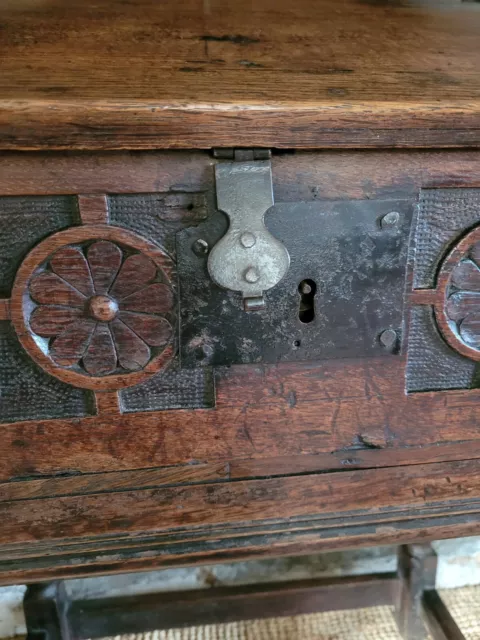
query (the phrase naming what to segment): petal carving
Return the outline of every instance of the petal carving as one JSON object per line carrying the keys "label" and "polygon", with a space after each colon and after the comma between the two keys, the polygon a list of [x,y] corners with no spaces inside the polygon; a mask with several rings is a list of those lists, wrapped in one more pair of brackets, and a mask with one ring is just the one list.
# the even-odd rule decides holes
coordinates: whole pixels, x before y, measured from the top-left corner
{"label": "petal carving", "polygon": [[72,287],[57,275],[47,271],[45,271],[33,277],[29,287],[31,296],[37,303],[53,305],[59,305],[82,308],[86,301],[86,297],[76,289]]}
{"label": "petal carving", "polygon": [[171,311],[173,304],[173,294],[171,289],[167,285],[160,283],[155,283],[128,296],[119,303],[120,310],[154,314],[163,314]]}
{"label": "petal carving", "polygon": [[446,304],[446,313],[450,319],[457,322],[477,311],[480,312],[480,292],[458,291],[449,297]]}
{"label": "petal carving", "polygon": [[87,348],[96,325],[95,321],[84,318],[70,324],[53,342],[50,348],[50,357],[58,364],[65,367],[73,366],[81,359]]}
{"label": "petal carving", "polygon": [[147,364],[150,359],[151,353],[147,344],[119,319],[117,319],[111,325],[113,337],[114,337],[119,363],[124,369],[132,371],[141,369]]}
{"label": "petal carving", "polygon": [[100,240],[91,245],[87,252],[88,261],[93,280],[95,291],[97,295],[103,295],[107,294],[115,279],[120,268],[122,260],[122,251],[118,246],[108,241]]}
{"label": "petal carving", "polygon": [[98,323],[95,329],[89,345],[83,358],[83,364],[86,371],[92,375],[98,376],[110,374],[115,370],[117,362],[117,358],[114,344],[110,330],[107,324]]}
{"label": "petal carving", "polygon": [[470,260],[463,260],[453,269],[451,279],[452,283],[459,289],[469,291],[480,291],[480,270],[474,262]]}
{"label": "petal carving", "polygon": [[479,268],[480,266],[480,242],[478,242],[471,248],[470,253],[470,255],[472,259]]}
{"label": "petal carving", "polygon": [[474,348],[479,349],[480,347],[480,313],[476,313],[469,316],[463,320],[460,326],[460,334],[465,343]]}
{"label": "petal carving", "polygon": [[153,281],[156,276],[157,270],[156,266],[152,260],[143,254],[135,254],[128,257],[123,264],[116,280],[111,290],[111,295],[118,299],[122,299],[134,292],[145,287],[149,283]]}
{"label": "petal carving", "polygon": [[69,324],[78,319],[81,315],[81,310],[77,308],[68,307],[43,305],[36,308],[33,312],[30,318],[30,327],[33,332],[43,337],[51,337],[56,336],[61,333]]}
{"label": "petal carving", "polygon": [[163,317],[153,315],[139,314],[128,312],[121,312],[119,317],[128,327],[150,346],[165,346],[171,338],[173,331],[171,324]]}
{"label": "petal carving", "polygon": [[51,270],[84,295],[88,297],[94,293],[92,280],[87,262],[82,252],[78,247],[70,246],[64,246],[56,251],[50,261]]}

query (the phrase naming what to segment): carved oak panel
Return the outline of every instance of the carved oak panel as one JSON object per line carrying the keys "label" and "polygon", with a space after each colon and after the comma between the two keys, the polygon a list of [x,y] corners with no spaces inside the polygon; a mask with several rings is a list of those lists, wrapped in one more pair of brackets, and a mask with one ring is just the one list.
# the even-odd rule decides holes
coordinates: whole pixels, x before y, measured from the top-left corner
{"label": "carved oak panel", "polygon": [[49,418],[83,417],[94,413],[94,402],[93,395],[90,391],[73,387],[48,374],[38,367],[23,349],[20,344],[10,321],[0,321],[0,422],[4,423],[21,420],[38,420]]}
{"label": "carved oak panel", "polygon": [[38,196],[34,197],[0,197],[0,296],[8,298],[15,276],[16,272],[26,253],[36,245],[36,243],[53,233],[74,225],[78,225],[81,221],[78,210],[77,198],[70,196],[57,196],[53,197]]}
{"label": "carved oak panel", "polygon": [[407,373],[407,392],[441,389],[470,388],[479,386],[476,362],[480,361],[480,191],[476,189],[438,189],[422,191],[410,252],[410,264],[413,287],[409,294],[410,308]]}
{"label": "carved oak panel", "polygon": [[[214,384],[210,370],[181,376],[177,355],[178,327],[178,302],[174,248],[176,231],[184,225],[205,215],[202,194],[141,194],[128,196],[72,196],[45,198],[0,198],[0,215],[5,223],[0,234],[0,278],[4,298],[0,300],[1,340],[0,383],[1,387],[0,422],[40,418],[73,417],[95,413],[205,407],[214,406]],[[133,387],[132,393],[120,397],[118,390]]]}

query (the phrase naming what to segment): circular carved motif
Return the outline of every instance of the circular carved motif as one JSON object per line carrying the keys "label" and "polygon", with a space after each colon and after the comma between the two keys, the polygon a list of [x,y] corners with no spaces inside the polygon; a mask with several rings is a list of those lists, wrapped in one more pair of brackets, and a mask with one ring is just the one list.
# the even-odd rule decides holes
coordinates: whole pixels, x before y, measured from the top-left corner
{"label": "circular carved motif", "polygon": [[453,249],[443,262],[438,276],[435,309],[435,313],[438,325],[444,337],[450,346],[463,355],[475,360],[480,360],[480,228],[476,228],[465,236]]}
{"label": "circular carved motif", "polygon": [[30,355],[48,372],[69,383],[90,389],[115,389],[136,384],[166,366],[174,354],[174,295],[171,283],[173,265],[169,257],[156,246],[128,231],[106,225],[71,229],[50,236],[29,254],[18,271],[12,294],[12,320],[20,340]]}

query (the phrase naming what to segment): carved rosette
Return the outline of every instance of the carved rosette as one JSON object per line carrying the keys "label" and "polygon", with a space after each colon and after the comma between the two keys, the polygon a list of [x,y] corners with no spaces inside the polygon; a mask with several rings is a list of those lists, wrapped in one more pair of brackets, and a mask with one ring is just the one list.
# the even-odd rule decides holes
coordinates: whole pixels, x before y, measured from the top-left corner
{"label": "carved rosette", "polygon": [[172,285],[173,265],[169,257],[157,247],[134,233],[111,226],[85,226],[55,234],[38,245],[27,257],[18,272],[12,295],[12,320],[20,340],[27,351],[37,363],[53,375],[73,385],[94,389],[116,389],[137,384],[166,366],[174,354],[174,293]]}
{"label": "carved rosette", "polygon": [[443,262],[439,272],[434,305],[437,322],[443,336],[449,345],[461,354],[474,360],[480,360],[480,228],[476,228],[465,236],[451,251]]}

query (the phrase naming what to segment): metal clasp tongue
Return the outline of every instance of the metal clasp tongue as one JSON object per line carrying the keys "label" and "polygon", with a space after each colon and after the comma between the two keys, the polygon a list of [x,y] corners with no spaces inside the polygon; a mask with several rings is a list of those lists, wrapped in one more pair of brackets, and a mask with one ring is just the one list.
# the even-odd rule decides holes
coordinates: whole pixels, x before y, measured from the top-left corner
{"label": "metal clasp tongue", "polygon": [[290,257],[286,247],[269,232],[264,223],[265,212],[274,205],[272,182],[271,164],[269,160],[233,162],[220,163],[215,167],[217,202],[218,208],[229,216],[230,226],[226,233],[211,250],[208,260],[208,269],[210,276],[215,283],[223,288],[241,292],[243,298],[245,311],[257,311],[265,308],[264,292],[280,282],[288,270],[290,262]]}

